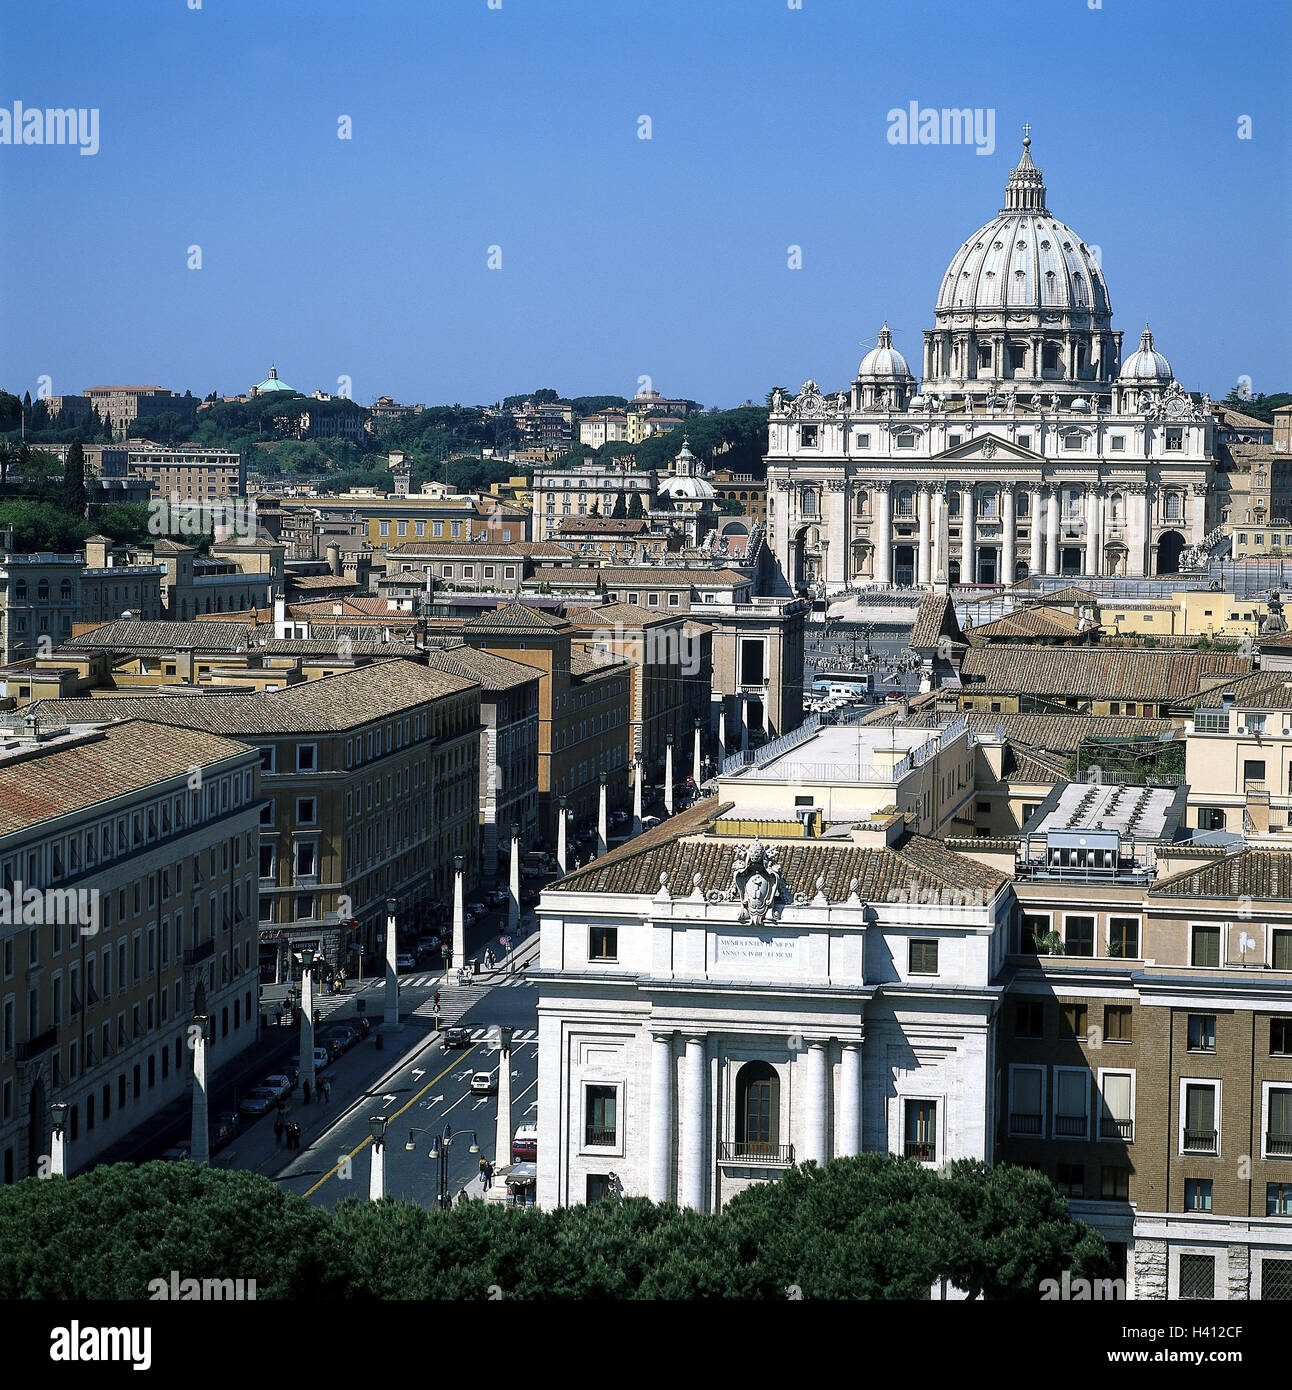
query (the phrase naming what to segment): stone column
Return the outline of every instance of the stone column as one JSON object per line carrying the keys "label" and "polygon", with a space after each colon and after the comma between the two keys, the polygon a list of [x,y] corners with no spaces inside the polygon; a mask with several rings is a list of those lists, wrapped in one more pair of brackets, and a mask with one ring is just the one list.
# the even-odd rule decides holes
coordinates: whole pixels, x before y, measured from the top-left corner
{"label": "stone column", "polygon": [[[634,786],[633,819],[632,824],[634,836],[642,834],[642,760],[638,756],[634,761]],[[725,712],[722,718],[725,725]]]}
{"label": "stone column", "polygon": [[565,796],[558,797],[557,857],[562,875],[568,873],[567,824],[567,801]]}
{"label": "stone column", "polygon": [[[205,1052],[206,1048],[207,1030],[211,1026],[209,1018],[201,1016],[194,1020],[193,1049],[192,1123],[190,1157],[197,1164],[209,1163],[208,1101]],[[302,1056],[302,1068],[305,1060]]]}
{"label": "stone column", "polygon": [[930,582],[946,579],[946,540],[945,527],[946,523],[944,485],[938,483],[932,487],[930,496],[931,530]]}
{"label": "stone column", "polygon": [[1044,489],[1039,485],[1033,485],[1029,494],[1030,528],[1029,576],[1041,573],[1043,568],[1043,543],[1047,519]]}
{"label": "stone column", "polygon": [[827,1119],[828,1067],[827,1044],[821,1040],[811,1040],[807,1043],[804,1130],[804,1151],[800,1161],[814,1160],[819,1164],[825,1163],[829,1156],[827,1150]]}
{"label": "stone column", "polygon": [[842,479],[830,479],[827,484],[829,500],[829,527],[830,545],[826,558],[826,583],[846,587],[847,581],[849,538],[846,482]]}
{"label": "stone column", "polygon": [[380,1140],[373,1138],[370,1148],[370,1172],[369,1201],[381,1201],[385,1195],[385,1173],[386,1141],[384,1136]]}
{"label": "stone column", "polygon": [[1056,576],[1060,571],[1061,565],[1059,549],[1060,513],[1061,504],[1060,489],[1052,484],[1049,489],[1047,507],[1045,573]]}
{"label": "stone column", "polygon": [[500,1030],[499,1070],[498,1075],[494,1166],[510,1165],[511,1159],[512,1112],[511,1095],[511,1053],[510,1030]]}
{"label": "stone column", "polygon": [[667,813],[671,816],[674,812],[673,767],[674,737],[670,733],[666,738],[666,760],[664,794],[664,800]]}
{"label": "stone column", "polygon": [[875,491],[876,527],[874,570],[874,580],[877,585],[890,585],[892,581],[892,545],[890,484],[886,481],[877,484]]}
{"label": "stone column", "polygon": [[520,915],[520,849],[519,826],[513,822],[511,827],[508,908],[508,932],[514,937],[519,925]]}
{"label": "stone column", "polygon": [[664,1032],[652,1033],[648,1190],[647,1194],[652,1201],[662,1203],[670,1199],[670,1175],[672,1155],[672,1097],[673,1067],[671,1034]]}
{"label": "stone column", "polygon": [[1016,558],[1015,484],[1010,480],[1002,484],[1002,553],[1000,581],[1007,586],[1013,583]]}
{"label": "stone column", "polygon": [[918,491],[918,515],[919,521],[917,567],[917,584],[926,585],[930,583],[931,569],[931,500],[930,489],[922,484]]}
{"label": "stone column", "polygon": [[749,728],[747,718],[747,704],[746,695],[742,692],[737,695],[737,707],[740,731],[740,750],[742,754],[748,751],[749,745]]}
{"label": "stone column", "polygon": [[861,1054],[860,1045],[856,1043],[844,1043],[842,1049],[836,1144],[837,1155],[841,1157],[852,1156],[861,1153]]}
{"label": "stone column", "polygon": [[603,856],[608,850],[608,805],[607,774],[601,773],[599,781],[598,838],[597,851],[598,857]]}
{"label": "stone column", "polygon": [[[392,899],[387,899],[385,954],[384,1023],[387,1028],[399,1028],[397,965],[397,942],[396,917]],[[303,971],[302,988],[303,1013],[301,1046],[302,1080],[306,1057],[311,1056],[313,1047],[311,1010],[304,1006],[307,987]],[[308,1020],[310,1028],[310,1036],[308,1050],[306,1044],[305,1025]]]}
{"label": "stone column", "polygon": [[721,761],[727,754],[727,733],[726,710],[726,700],[724,695],[721,700],[719,706],[719,724],[718,733],[719,751],[718,764],[721,771]]}
{"label": "stone column", "polygon": [[1091,576],[1097,576],[1100,572],[1100,501],[1098,487],[1094,485],[1086,489],[1086,525],[1085,574]]}
{"label": "stone column", "polygon": [[1190,495],[1190,529],[1189,544],[1196,546],[1200,545],[1206,536],[1206,485],[1196,483],[1191,486]]}
{"label": "stone column", "polygon": [[462,856],[454,856],[454,885],[452,947],[452,956],[454,965],[464,969],[466,965],[463,863]]}
{"label": "stone column", "polygon": [[1147,486],[1143,484],[1130,484],[1127,489],[1129,496],[1127,538],[1128,552],[1127,574],[1132,577],[1145,577],[1148,573],[1146,554],[1148,535],[1147,504]]}
{"label": "stone column", "polygon": [[702,753],[701,730],[698,721],[694,730],[693,751],[693,769],[692,776],[698,795],[702,780]]}
{"label": "stone column", "polygon": [[976,583],[975,543],[976,539],[975,492],[972,484],[964,484],[962,488],[961,503],[961,583]]}
{"label": "stone column", "polygon": [[705,1210],[705,1173],[707,1165],[706,1122],[707,1098],[707,1072],[704,1037],[692,1036],[686,1040],[682,1127],[682,1174],[680,1204],[698,1210]]}

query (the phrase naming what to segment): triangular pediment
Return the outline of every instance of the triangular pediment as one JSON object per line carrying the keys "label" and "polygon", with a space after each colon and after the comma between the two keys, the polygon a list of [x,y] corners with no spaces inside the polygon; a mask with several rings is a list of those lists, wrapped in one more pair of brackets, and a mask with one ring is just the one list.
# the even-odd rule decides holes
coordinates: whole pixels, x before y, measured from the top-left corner
{"label": "triangular pediment", "polygon": [[996,467],[1003,461],[1045,463],[1043,455],[995,434],[989,433],[979,435],[933,456],[933,461],[978,462]]}

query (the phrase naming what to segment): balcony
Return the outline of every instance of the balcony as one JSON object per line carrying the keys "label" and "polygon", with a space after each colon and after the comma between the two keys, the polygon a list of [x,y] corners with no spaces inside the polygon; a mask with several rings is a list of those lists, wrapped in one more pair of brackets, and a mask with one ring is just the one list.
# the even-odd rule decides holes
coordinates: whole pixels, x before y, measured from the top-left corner
{"label": "balcony", "polygon": [[50,1027],[40,1034],[24,1043],[18,1044],[15,1050],[16,1060],[20,1063],[29,1062],[53,1048],[57,1044],[58,1031],[57,1027]]}
{"label": "balcony", "polygon": [[1218,1131],[1214,1129],[1185,1129],[1183,1151],[1193,1153],[1217,1153]]}
{"label": "balcony", "polygon": [[936,1144],[931,1141],[918,1141],[906,1140],[904,1147],[904,1153],[906,1157],[921,1162],[936,1162]]}
{"label": "balcony", "polygon": [[185,969],[203,962],[213,956],[215,949],[214,939],[208,939],[207,941],[184,952],[183,965]]}
{"label": "balcony", "polygon": [[792,1145],[781,1145],[763,1142],[737,1142],[720,1142],[718,1157],[720,1161],[789,1167],[794,1165],[794,1150]]}
{"label": "balcony", "polygon": [[584,1146],[614,1146],[617,1142],[617,1132],[615,1127],[589,1125],[585,1126]]}
{"label": "balcony", "polygon": [[1054,1129],[1055,1137],[1079,1138],[1084,1139],[1087,1133],[1087,1120],[1085,1115],[1056,1115],[1054,1122]]}
{"label": "balcony", "polygon": [[1133,1121],[1128,1119],[1117,1119],[1104,1117],[1100,1121],[1100,1138],[1104,1140],[1121,1140],[1127,1142],[1133,1142]]}
{"label": "balcony", "polygon": [[1268,1133],[1266,1139],[1266,1149],[1268,1157],[1292,1157],[1292,1135]]}
{"label": "balcony", "polygon": [[1011,1113],[1009,1119],[1009,1129],[1011,1135],[1027,1136],[1040,1136],[1042,1132],[1042,1117],[1038,1114],[1029,1114]]}

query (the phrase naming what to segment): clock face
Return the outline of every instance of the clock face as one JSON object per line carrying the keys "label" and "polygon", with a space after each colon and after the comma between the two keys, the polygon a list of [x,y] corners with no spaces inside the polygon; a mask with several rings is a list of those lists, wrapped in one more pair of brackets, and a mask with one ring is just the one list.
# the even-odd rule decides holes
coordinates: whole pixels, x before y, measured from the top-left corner
{"label": "clock face", "polygon": [[1184,412],[1185,404],[1183,400],[1179,398],[1174,398],[1167,403],[1165,407],[1166,414],[1173,418],[1179,417]]}

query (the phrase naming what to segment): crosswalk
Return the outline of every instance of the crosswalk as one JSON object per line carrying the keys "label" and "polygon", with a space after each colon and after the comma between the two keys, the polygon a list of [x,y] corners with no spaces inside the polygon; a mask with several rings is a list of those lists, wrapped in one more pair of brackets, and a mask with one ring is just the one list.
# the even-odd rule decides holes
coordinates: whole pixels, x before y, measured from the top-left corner
{"label": "crosswalk", "polygon": [[[497,1025],[490,1027],[477,1027],[469,1031],[469,1040],[474,1043],[497,1040],[498,1030]],[[514,1031],[512,1040],[513,1045],[538,1041],[538,1033],[536,1029]]]}

